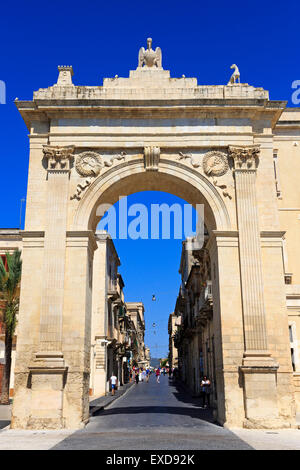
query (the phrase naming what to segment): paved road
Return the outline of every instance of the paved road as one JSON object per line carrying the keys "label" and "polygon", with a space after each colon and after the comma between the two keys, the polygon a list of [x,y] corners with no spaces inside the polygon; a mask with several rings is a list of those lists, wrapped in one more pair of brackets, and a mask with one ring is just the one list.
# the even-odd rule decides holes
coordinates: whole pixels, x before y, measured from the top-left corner
{"label": "paved road", "polygon": [[155,377],[151,377],[150,382],[133,385],[126,393],[97,415],[93,417],[85,429],[75,432],[70,430],[50,431],[32,431],[0,429],[0,449],[41,449],[91,449],[114,450],[149,450],[244,449],[300,449],[300,430],[295,429],[274,431],[238,429],[231,431],[225,429],[213,423],[209,413],[199,407],[199,399],[192,399],[184,392],[170,383],[167,376],[161,378],[161,384],[156,384]]}
{"label": "paved road", "polygon": [[127,393],[116,401],[108,408],[92,418],[86,428],[73,434],[56,445],[54,449],[104,449],[108,450],[141,449],[149,450],[184,449],[251,449],[251,447],[233,433],[208,421],[212,421],[209,412],[199,407],[199,399],[192,399],[185,393],[169,382],[168,376],[161,376],[161,383],[157,384],[153,375],[148,383],[140,383],[131,387]]}
{"label": "paved road", "polygon": [[0,429],[2,429],[6,427],[10,424],[11,416],[10,406],[8,405],[0,405]]}

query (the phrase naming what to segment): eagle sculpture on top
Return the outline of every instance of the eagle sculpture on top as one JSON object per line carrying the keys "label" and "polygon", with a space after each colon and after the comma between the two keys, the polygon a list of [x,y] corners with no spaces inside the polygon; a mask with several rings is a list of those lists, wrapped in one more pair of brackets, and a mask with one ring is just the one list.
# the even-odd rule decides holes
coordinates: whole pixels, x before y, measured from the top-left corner
{"label": "eagle sculpture on top", "polygon": [[162,53],[160,47],[157,47],[154,52],[151,46],[152,46],[152,38],[148,38],[147,41],[147,47],[146,51],[142,46],[139,51],[138,60],[138,67],[144,67],[142,66],[151,67],[162,67]]}

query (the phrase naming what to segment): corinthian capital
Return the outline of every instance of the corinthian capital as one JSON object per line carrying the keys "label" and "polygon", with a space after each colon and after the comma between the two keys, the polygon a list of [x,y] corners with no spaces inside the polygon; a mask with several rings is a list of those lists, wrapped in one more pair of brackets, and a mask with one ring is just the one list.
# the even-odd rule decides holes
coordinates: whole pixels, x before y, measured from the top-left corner
{"label": "corinthian capital", "polygon": [[70,171],[70,160],[74,151],[74,146],[69,146],[63,147],[57,146],[43,145],[43,152],[48,161],[48,171]]}
{"label": "corinthian capital", "polygon": [[250,146],[229,146],[229,155],[233,158],[234,162],[234,166],[235,170],[256,170],[256,163],[259,156],[260,151],[260,147],[256,145],[252,145]]}

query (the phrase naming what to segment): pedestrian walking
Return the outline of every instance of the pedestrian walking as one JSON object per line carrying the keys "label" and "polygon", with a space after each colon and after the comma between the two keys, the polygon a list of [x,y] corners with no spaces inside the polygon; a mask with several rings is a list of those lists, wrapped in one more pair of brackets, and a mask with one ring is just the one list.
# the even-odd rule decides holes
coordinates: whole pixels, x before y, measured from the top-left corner
{"label": "pedestrian walking", "polygon": [[210,406],[210,389],[211,383],[209,379],[205,376],[204,376],[201,382],[201,387],[202,401],[202,405],[205,409],[206,408]]}
{"label": "pedestrian walking", "polygon": [[148,384],[150,376],[150,371],[148,367],[146,370],[146,381]]}
{"label": "pedestrian walking", "polygon": [[113,372],[112,375],[110,378],[111,388],[112,392],[112,396],[116,395],[115,394],[115,392],[117,385],[118,380],[117,378],[114,374]]}
{"label": "pedestrian walking", "polygon": [[135,371],[135,379],[137,385],[139,382],[139,373],[137,368]]}
{"label": "pedestrian walking", "polygon": [[160,383],[160,370],[158,367],[156,370],[156,382],[159,383]]}

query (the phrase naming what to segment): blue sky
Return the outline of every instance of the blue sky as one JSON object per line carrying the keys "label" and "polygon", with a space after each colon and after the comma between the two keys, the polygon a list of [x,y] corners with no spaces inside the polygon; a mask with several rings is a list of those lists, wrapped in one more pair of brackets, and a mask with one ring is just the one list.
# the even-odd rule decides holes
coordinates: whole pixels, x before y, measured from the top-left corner
{"label": "blue sky", "polygon": [[[146,344],[150,346],[152,357],[165,357],[168,352],[168,338],[167,331],[169,314],[173,311],[181,280],[178,272],[180,263],[182,240],[185,239],[184,233],[184,218],[182,217],[181,229],[174,232],[175,223],[178,225],[178,219],[174,220],[174,214],[170,218],[170,239],[163,239],[162,230],[166,221],[162,222],[162,217],[160,217],[159,236],[158,240],[151,239],[151,205],[164,203],[170,207],[174,204],[180,205],[183,215],[184,211],[183,206],[187,202],[173,195],[157,191],[146,191],[133,194],[127,197],[128,210],[134,204],[144,204],[148,213],[148,231],[149,239],[142,239],[134,240],[130,238],[122,240],[118,238],[119,230],[119,203],[114,204],[117,224],[115,244],[122,264],[119,269],[125,283],[124,293],[126,301],[143,301],[145,308],[146,334]],[[190,236],[196,229],[196,211],[192,207],[191,229],[185,235]],[[100,223],[98,229],[108,229],[105,216]],[[132,221],[136,220],[136,216],[128,216],[128,227]],[[182,236],[181,238],[177,238],[181,230]],[[152,301],[153,294],[157,300]],[[137,233],[141,228],[137,227]],[[135,214],[139,217],[139,212]]]}
{"label": "blue sky", "polygon": [[[300,79],[299,34],[300,2],[295,0],[285,2],[275,1],[216,1],[212,2],[171,0],[145,2],[116,0],[111,2],[87,0],[83,2],[65,0],[46,2],[30,0],[2,2],[0,9],[0,80],[5,81],[7,92],[7,104],[0,106],[0,145],[2,194],[0,202],[0,227],[18,227],[20,199],[26,195],[28,163],[28,132],[13,103],[14,98],[31,99],[34,90],[52,85],[57,81],[57,65],[74,65],[74,83],[78,85],[101,85],[103,77],[128,76],[129,69],[136,69],[139,46],[146,46],[146,38],[152,36],[154,47],[161,46],[163,55],[163,68],[171,70],[171,76],[197,77],[199,84],[227,84],[231,72],[230,64],[237,63],[241,73],[241,81],[268,89],[271,99],[288,100],[291,107],[292,81]],[[169,242],[163,241],[139,241],[134,244],[117,241],[128,300],[139,298],[146,302],[148,324],[155,315],[165,325],[168,314],[173,309],[178,288],[178,265],[180,253],[180,241]],[[157,296],[160,290],[171,293],[159,295],[160,301],[148,304],[149,294],[155,287]],[[148,280],[134,288],[134,283],[138,263],[140,277]],[[157,271],[157,260],[161,260],[164,255],[166,260]],[[168,343],[165,329],[161,344]],[[159,203],[170,197],[162,194]],[[151,273],[156,285],[150,283]],[[150,261],[143,262],[142,254]],[[140,202],[141,195],[136,195]],[[158,353],[165,353],[163,348]]]}

